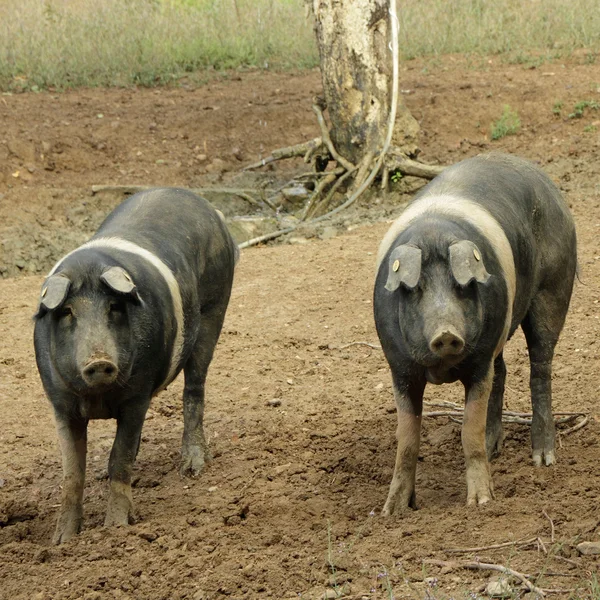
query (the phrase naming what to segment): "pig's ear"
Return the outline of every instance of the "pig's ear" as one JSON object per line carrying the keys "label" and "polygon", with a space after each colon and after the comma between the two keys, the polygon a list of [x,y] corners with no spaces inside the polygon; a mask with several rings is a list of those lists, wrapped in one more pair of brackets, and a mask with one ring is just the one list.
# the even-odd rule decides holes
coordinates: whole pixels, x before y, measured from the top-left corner
{"label": "pig's ear", "polygon": [[48,311],[54,310],[61,306],[67,297],[71,282],[67,275],[58,274],[50,276],[43,284],[40,296],[40,304],[35,317],[40,317]]}
{"label": "pig's ear", "polygon": [[405,245],[401,245],[394,249],[390,255],[389,261],[388,278],[385,287],[388,291],[393,292],[402,284],[409,289],[414,289],[418,282],[420,277],[421,267],[421,250],[413,246]]}
{"label": "pig's ear", "polygon": [[467,286],[470,282],[474,280],[485,285],[491,276],[486,269],[479,249],[473,242],[466,240],[458,241],[449,246],[450,267],[455,280],[461,286]]}
{"label": "pig's ear", "polygon": [[103,272],[100,278],[102,282],[106,284],[113,292],[127,296],[139,302],[139,297],[136,286],[128,272],[122,268],[117,266],[115,266],[107,269]]}

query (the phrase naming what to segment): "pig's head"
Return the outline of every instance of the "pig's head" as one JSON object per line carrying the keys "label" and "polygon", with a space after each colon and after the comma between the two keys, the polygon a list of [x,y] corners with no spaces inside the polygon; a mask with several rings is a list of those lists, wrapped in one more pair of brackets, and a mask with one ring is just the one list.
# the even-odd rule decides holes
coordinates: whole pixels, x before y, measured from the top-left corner
{"label": "pig's head", "polygon": [[142,303],[130,274],[119,266],[93,266],[86,269],[70,264],[46,279],[42,287],[38,311],[35,317],[38,325],[43,325],[54,368],[66,386],[77,393],[85,395],[104,392],[114,386],[124,385],[130,375],[133,362],[135,345],[130,321],[132,312]]}
{"label": "pig's head", "polygon": [[482,332],[483,320],[483,311],[479,286],[486,285],[490,277],[486,269],[480,249],[471,241],[431,228],[422,235],[401,236],[407,241],[394,247],[388,257],[388,276],[385,287],[388,292],[398,292],[400,300],[399,323],[403,338],[414,360],[424,367],[438,369],[443,379],[444,372],[460,363],[474,347]]}

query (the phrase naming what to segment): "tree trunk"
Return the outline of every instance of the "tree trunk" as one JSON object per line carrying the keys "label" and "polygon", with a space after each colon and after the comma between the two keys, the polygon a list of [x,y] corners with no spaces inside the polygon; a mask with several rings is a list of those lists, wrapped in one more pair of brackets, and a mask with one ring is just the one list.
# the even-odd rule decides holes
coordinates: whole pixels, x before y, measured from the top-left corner
{"label": "tree trunk", "polygon": [[[363,156],[369,152],[376,155],[381,149],[387,132],[392,94],[392,53],[390,49],[390,27],[389,0],[312,0],[325,99],[331,125],[330,137],[338,153],[354,164],[358,164]],[[416,137],[420,128],[400,98],[395,125],[393,143],[409,156],[417,154]]]}

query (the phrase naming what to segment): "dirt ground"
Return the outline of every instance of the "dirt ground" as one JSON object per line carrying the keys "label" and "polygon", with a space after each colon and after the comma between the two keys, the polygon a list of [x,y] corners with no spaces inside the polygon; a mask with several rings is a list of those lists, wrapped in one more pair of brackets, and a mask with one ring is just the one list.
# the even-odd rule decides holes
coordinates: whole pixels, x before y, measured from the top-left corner
{"label": "dirt ground", "polygon": [[[226,323],[208,378],[206,428],[214,460],[198,479],[181,479],[177,472],[182,423],[180,378],[154,400],[148,415],[136,468],[134,498],[141,521],[128,528],[102,528],[107,495],[106,467],[114,430],[113,422],[90,423],[84,532],[59,548],[49,545],[60,495],[61,469],[51,411],[40,384],[33,355],[31,321],[44,271],[64,252],[86,239],[119,198],[90,193],[94,183],[197,186],[240,183],[239,168],[274,149],[318,136],[310,98],[320,90],[319,72],[276,74],[250,71],[216,79],[199,88],[94,90],[0,96],[0,430],[0,598],[5,599],[114,599],[324,598],[478,598],[494,572],[441,567],[426,561],[478,559],[526,572],[539,587],[565,590],[552,598],[598,598],[598,558],[577,553],[579,541],[599,541],[600,423],[600,293],[600,110],[588,107],[581,118],[567,118],[578,101],[600,101],[600,68],[574,56],[568,63],[504,64],[499,60],[448,57],[432,61],[411,61],[402,66],[402,95],[422,126],[422,160],[447,164],[491,148],[514,152],[538,161],[565,192],[578,226],[581,275],[555,361],[553,388],[555,411],[582,411],[592,415],[586,427],[561,437],[556,467],[537,469],[530,463],[528,426],[508,423],[503,455],[492,464],[496,501],[478,509],[468,508],[459,425],[446,417],[425,419],[417,480],[418,510],[400,518],[380,518],[395,458],[395,417],[389,373],[381,351],[350,342],[376,342],[371,302],[375,252],[388,224],[408,197],[397,194],[375,198],[368,211],[355,210],[336,224],[341,234],[246,250],[242,253]],[[506,408],[529,411],[527,352],[520,332],[508,345]],[[520,134],[489,142],[489,124],[500,116],[504,103],[519,111]],[[460,384],[427,388],[426,399],[463,401]],[[478,547],[538,537],[534,544],[453,554],[448,549]],[[268,173],[275,181],[295,166],[279,163]],[[522,597],[523,588],[513,584],[513,598]]]}

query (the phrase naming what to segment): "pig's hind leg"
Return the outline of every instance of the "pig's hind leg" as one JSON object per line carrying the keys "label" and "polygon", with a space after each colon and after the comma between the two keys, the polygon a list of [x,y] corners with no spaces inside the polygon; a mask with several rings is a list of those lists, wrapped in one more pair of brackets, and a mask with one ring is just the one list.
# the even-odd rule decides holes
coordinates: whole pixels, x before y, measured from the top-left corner
{"label": "pig's hind leg", "polygon": [[533,462],[537,466],[555,464],[555,427],[552,411],[552,401],[551,378],[554,350],[564,323],[569,300],[555,290],[551,291],[542,290],[536,295],[522,324],[528,347],[530,362],[530,385],[533,416],[531,429],[532,451]]}
{"label": "pig's hind leg", "polygon": [[204,434],[203,424],[206,376],[221,330],[225,315],[227,302],[203,310],[196,345],[184,367],[185,382],[183,395],[184,427],[182,446],[182,459],[180,469],[182,475],[196,476],[202,471],[205,465],[211,458]]}
{"label": "pig's hind leg", "polygon": [[87,440],[87,420],[64,418],[56,414],[56,423],[62,457],[63,472],[62,495],[61,505],[53,539],[53,544],[61,544],[80,532],[83,520],[83,493],[85,477]]}

